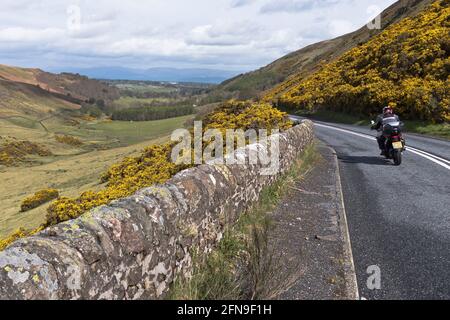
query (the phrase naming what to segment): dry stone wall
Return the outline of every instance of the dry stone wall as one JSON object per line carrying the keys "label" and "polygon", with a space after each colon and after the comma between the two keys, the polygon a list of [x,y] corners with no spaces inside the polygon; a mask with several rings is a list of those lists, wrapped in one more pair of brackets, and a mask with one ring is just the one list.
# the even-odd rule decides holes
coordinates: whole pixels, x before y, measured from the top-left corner
{"label": "dry stone wall", "polygon": [[[144,189],[132,196],[95,209],[74,220],[51,227],[34,236],[17,241],[0,254],[0,299],[163,299],[175,277],[180,274],[189,275],[192,267],[191,249],[196,248],[198,252],[206,254],[213,250],[221,238],[225,227],[236,222],[239,216],[258,200],[262,189],[275,181],[279,177],[262,175],[260,165],[202,165],[179,173],[165,184]],[[314,139],[313,123],[306,121],[280,135],[280,174],[286,172],[296,158]]]}

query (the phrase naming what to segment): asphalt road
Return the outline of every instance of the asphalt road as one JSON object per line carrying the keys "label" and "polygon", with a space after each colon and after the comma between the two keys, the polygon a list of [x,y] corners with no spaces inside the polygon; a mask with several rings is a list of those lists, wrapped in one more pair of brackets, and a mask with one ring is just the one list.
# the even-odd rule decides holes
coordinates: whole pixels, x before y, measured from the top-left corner
{"label": "asphalt road", "polygon": [[[450,142],[419,136],[406,134],[408,149],[403,155],[403,162],[401,166],[394,166],[392,161],[386,160],[380,156],[376,141],[370,139],[367,135],[375,136],[375,132],[364,127],[316,122],[316,134],[318,138],[335,149],[339,157],[344,197],[360,296],[367,299],[450,299]],[[367,283],[374,271],[369,274],[367,271],[370,266],[377,266],[381,272],[381,289],[369,289]],[[362,134],[351,133],[346,130]]]}

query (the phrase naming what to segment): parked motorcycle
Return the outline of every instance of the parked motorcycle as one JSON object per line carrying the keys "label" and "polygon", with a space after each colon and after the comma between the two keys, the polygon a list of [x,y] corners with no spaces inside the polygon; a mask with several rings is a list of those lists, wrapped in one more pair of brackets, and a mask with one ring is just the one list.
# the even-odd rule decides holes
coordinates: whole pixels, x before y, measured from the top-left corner
{"label": "parked motorcycle", "polygon": [[[383,124],[382,129],[382,134],[385,139],[384,147],[385,145],[384,154],[387,159],[392,159],[397,166],[401,165],[402,161],[402,154],[406,149],[406,145],[405,140],[403,136],[402,131],[404,124],[398,121],[394,121]],[[372,125],[376,124],[372,120]]]}

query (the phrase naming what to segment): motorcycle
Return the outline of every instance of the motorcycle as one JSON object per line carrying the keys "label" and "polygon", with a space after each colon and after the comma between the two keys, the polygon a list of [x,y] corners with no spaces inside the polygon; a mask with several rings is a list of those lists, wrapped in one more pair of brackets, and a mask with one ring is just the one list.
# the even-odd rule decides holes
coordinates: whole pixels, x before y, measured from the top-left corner
{"label": "motorcycle", "polygon": [[[385,145],[384,154],[387,159],[392,159],[397,166],[401,165],[402,161],[402,154],[406,149],[406,143],[402,133],[402,129],[404,125],[402,122],[395,121],[383,124],[382,129],[382,134],[385,140],[384,147]],[[372,120],[372,126],[376,123]]]}

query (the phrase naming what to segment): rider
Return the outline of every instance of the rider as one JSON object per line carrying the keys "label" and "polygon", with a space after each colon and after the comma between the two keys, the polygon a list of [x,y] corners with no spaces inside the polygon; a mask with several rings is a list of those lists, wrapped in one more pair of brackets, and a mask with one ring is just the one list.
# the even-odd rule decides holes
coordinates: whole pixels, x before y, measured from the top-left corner
{"label": "rider", "polygon": [[374,125],[372,127],[373,130],[378,130],[377,140],[381,151],[381,155],[385,155],[385,141],[386,139],[383,134],[383,125],[390,122],[394,121],[399,122],[400,120],[398,116],[394,114],[393,108],[391,106],[387,106],[383,108],[383,113],[378,116],[376,120]]}

